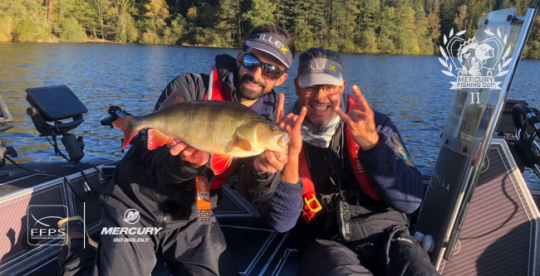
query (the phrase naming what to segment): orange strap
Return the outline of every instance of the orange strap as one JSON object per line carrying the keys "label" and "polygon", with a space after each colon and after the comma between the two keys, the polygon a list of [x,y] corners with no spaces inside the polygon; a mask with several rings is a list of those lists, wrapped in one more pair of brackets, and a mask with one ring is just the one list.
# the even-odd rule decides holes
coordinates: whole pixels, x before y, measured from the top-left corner
{"label": "orange strap", "polygon": [[197,192],[197,209],[200,210],[209,210],[211,209],[211,205],[209,191],[208,187],[209,187],[208,181],[207,177],[195,176]]}
{"label": "orange strap", "polygon": [[307,161],[306,155],[303,147],[299,156],[299,175],[301,180],[303,184],[303,191],[302,195],[304,202],[304,207],[301,216],[306,223],[310,223],[313,218],[315,217],[316,213],[320,211],[322,207],[320,203],[317,199],[314,186]]}

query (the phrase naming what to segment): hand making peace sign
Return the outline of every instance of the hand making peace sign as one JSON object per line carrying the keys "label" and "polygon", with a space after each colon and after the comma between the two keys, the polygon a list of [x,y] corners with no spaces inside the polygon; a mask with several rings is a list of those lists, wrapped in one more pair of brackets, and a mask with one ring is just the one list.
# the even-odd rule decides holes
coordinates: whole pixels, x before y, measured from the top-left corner
{"label": "hand making peace sign", "polygon": [[275,173],[283,170],[284,167],[287,163],[291,156],[298,156],[302,148],[301,125],[307,112],[305,107],[301,110],[300,114],[296,115],[292,113],[284,117],[284,104],[285,98],[283,94],[280,94],[276,111],[276,117],[275,124],[287,131],[291,137],[289,144],[289,155],[268,150],[265,151],[255,159],[253,167],[254,166],[255,171],[261,174],[264,173]]}
{"label": "hand making peace sign", "polygon": [[355,96],[352,97],[358,108],[352,109],[346,114],[338,107],[336,108],[336,112],[344,122],[348,125],[352,135],[353,140],[360,146],[361,150],[366,151],[375,147],[379,143],[379,138],[374,119],[374,112],[369,106],[366,99],[365,99],[357,85],[353,85],[352,89]]}

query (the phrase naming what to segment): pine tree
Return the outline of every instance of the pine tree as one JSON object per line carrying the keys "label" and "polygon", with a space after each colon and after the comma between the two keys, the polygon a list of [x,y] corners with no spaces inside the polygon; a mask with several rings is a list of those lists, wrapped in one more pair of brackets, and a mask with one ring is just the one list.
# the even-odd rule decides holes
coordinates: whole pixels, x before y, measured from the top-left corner
{"label": "pine tree", "polygon": [[142,35],[141,39],[143,43],[148,44],[159,44],[163,43],[162,38],[165,32],[170,32],[166,29],[167,25],[166,20],[170,18],[170,16],[167,3],[163,0],[150,0],[144,7],[146,10],[144,23],[145,27],[145,31]]}
{"label": "pine tree", "polygon": [[396,9],[396,17],[395,15],[396,29],[394,39],[394,43],[399,54],[406,54],[413,53],[418,46],[417,44],[416,37],[413,31],[414,27],[415,11],[409,6],[404,3],[399,5]]}
{"label": "pine tree", "polygon": [[276,9],[276,4],[270,2],[266,0],[252,0],[252,2],[250,10],[242,15],[243,19],[247,21],[251,25],[250,29],[259,25],[266,23],[271,23],[275,22],[274,13]]}
{"label": "pine tree", "polygon": [[221,19],[218,24],[217,28],[220,33],[225,36],[225,41],[223,46],[229,47],[232,46],[237,46],[238,44],[240,33],[239,34],[238,24],[237,20],[240,9],[237,0],[220,0],[220,10],[219,14]]}
{"label": "pine tree", "polygon": [[379,49],[381,53],[386,53],[395,54],[395,47],[392,38],[395,34],[396,29],[395,16],[395,11],[394,7],[386,7],[386,6],[381,9],[381,13],[377,17],[377,21],[376,25],[378,26],[379,31],[377,44]]}
{"label": "pine tree", "polygon": [[458,7],[458,13],[455,18],[454,21],[457,27],[457,30],[464,30],[467,26],[468,15],[467,12],[467,7],[466,5],[462,5]]}
{"label": "pine tree", "polygon": [[453,29],[457,29],[454,23],[454,20],[456,16],[456,8],[454,4],[453,0],[445,0],[443,4],[441,10],[440,19],[441,29],[440,27],[441,33],[446,35],[449,34],[450,30]]}
{"label": "pine tree", "polygon": [[433,41],[432,43],[430,32],[428,28],[428,19],[424,10],[421,5],[416,5],[417,9],[415,15],[415,27],[414,31],[419,49],[415,49],[416,54],[429,55],[433,55]]}

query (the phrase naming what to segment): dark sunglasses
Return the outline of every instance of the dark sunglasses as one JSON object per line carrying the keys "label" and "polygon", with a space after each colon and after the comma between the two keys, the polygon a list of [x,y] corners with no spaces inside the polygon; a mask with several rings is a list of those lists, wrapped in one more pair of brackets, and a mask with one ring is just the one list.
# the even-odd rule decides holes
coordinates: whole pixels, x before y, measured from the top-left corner
{"label": "dark sunglasses", "polygon": [[251,71],[256,70],[260,66],[262,70],[262,76],[269,80],[277,80],[281,75],[286,72],[280,69],[275,65],[270,64],[261,62],[261,61],[251,54],[244,52],[242,60],[242,66]]}

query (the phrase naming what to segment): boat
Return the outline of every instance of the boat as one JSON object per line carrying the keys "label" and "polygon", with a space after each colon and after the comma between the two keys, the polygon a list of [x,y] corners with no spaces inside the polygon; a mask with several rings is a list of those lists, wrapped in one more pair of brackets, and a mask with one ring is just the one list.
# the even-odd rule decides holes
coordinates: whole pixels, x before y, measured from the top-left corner
{"label": "boat", "polygon": [[[528,9],[526,16],[516,16],[516,8],[511,8],[487,13],[479,21],[475,38],[479,41],[491,34],[504,38],[508,55],[505,61],[496,60],[492,67],[502,66],[493,75],[499,74],[503,64],[507,71],[499,77],[501,89],[467,88],[456,91],[441,138],[441,149],[432,175],[424,177],[425,196],[421,208],[411,216],[411,231],[428,253],[436,269],[443,275],[540,275],[540,185],[525,182],[522,175],[523,169],[528,166],[540,179],[540,119],[540,112],[522,101],[506,99],[536,13],[536,9]],[[84,122],[83,114],[89,111],[66,85],[26,89],[31,107],[26,111],[41,136],[52,137],[54,150],[59,154],[67,152],[66,160],[46,163],[26,162],[20,165],[16,161],[16,145],[7,146],[0,143],[0,258],[0,275],[47,275],[59,273],[58,257],[62,244],[62,235],[53,222],[58,219],[76,215],[83,217],[90,237],[99,240],[101,226],[98,195],[107,185],[114,172],[118,160],[107,158],[84,159],[84,141],[69,132]],[[265,224],[256,208],[238,193],[235,179],[231,178],[223,187],[223,198],[213,214],[219,222],[241,275],[296,275],[299,268],[301,249],[311,240],[299,226],[281,234]],[[111,106],[102,122],[103,127],[110,127],[113,121],[130,114],[118,107]],[[0,97],[0,133],[12,128],[9,110]],[[169,275],[168,268],[160,259],[151,275]],[[60,136],[64,148],[60,149],[56,138]]]}

